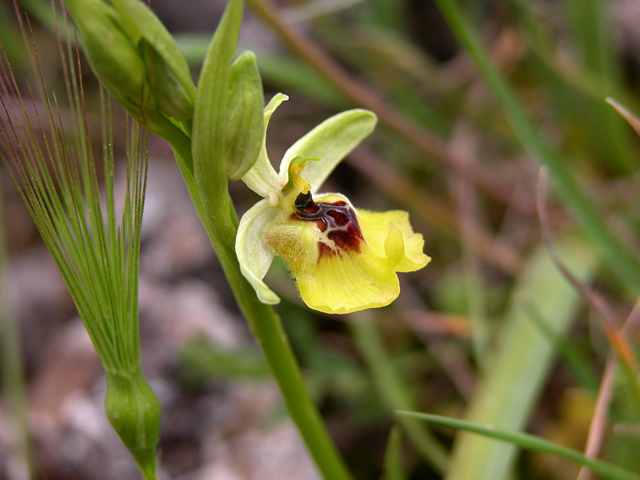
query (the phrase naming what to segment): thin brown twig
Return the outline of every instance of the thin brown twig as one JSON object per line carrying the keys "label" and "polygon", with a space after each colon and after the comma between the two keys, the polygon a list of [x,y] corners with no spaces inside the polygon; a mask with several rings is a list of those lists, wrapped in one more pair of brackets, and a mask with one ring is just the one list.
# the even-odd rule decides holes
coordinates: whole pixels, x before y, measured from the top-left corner
{"label": "thin brown twig", "polygon": [[629,336],[635,335],[640,328],[640,297],[639,297],[633,307],[630,313],[624,323],[621,329],[623,332]]}
{"label": "thin brown twig", "polygon": [[[589,457],[594,458],[598,456],[601,450],[604,440],[608,424],[607,419],[607,415],[610,402],[615,384],[614,380],[617,369],[616,355],[610,354],[607,359],[604,372],[596,401],[596,403],[585,446],[585,455]],[[640,298],[639,297],[620,330],[624,333],[630,334],[640,326]],[[591,480],[593,477],[592,470],[582,467],[576,480]]]}
{"label": "thin brown twig", "polygon": [[277,12],[270,0],[247,0],[247,4],[252,8],[254,12],[270,25],[289,49],[306,62],[335,86],[338,90],[349,98],[357,105],[375,112],[383,124],[403,137],[428,155],[438,159],[452,167],[461,175],[483,188],[486,192],[524,213],[530,214],[535,213],[528,201],[514,196],[495,176],[476,165],[468,165],[450,151],[445,142],[409,119],[393,106],[381,100],[371,88],[349,75],[317,44],[290,26]]}
{"label": "thin brown twig", "polygon": [[[608,424],[607,418],[609,406],[615,384],[614,380],[617,369],[617,363],[614,355],[610,354],[607,359],[603,375],[600,384],[593,415],[590,424],[584,451],[585,456],[592,458],[597,457],[601,450]],[[576,480],[590,480],[592,477],[592,472],[587,468],[582,467]]]}
{"label": "thin brown twig", "polygon": [[606,330],[615,329],[615,317],[612,310],[604,299],[596,292],[590,289],[576,278],[564,265],[557,256],[551,237],[551,232],[549,219],[545,201],[548,181],[547,173],[545,167],[540,167],[536,202],[541,228],[541,234],[549,255],[555,266],[580,294],[590,304],[599,312],[605,322]]}
{"label": "thin brown twig", "polygon": [[542,236],[551,259],[555,266],[580,294],[583,298],[599,312],[604,330],[611,345],[618,354],[623,363],[632,371],[637,371],[636,361],[628,342],[623,334],[616,325],[616,319],[612,309],[603,297],[582,283],[566,268],[557,255],[551,239],[548,215],[544,199],[546,190],[547,180],[546,170],[543,166],[540,170],[536,203],[540,220]]}

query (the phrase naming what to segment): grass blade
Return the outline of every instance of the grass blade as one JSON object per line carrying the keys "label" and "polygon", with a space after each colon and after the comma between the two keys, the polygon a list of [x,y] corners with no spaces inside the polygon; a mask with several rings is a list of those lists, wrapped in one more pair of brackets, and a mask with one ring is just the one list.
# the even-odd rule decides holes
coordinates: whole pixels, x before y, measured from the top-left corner
{"label": "grass blade", "polygon": [[637,167],[637,161],[630,147],[627,131],[623,130],[625,124],[601,101],[604,97],[612,95],[619,87],[619,67],[621,63],[612,47],[613,39],[608,4],[599,0],[565,0],[565,7],[569,13],[569,24],[579,50],[583,70],[591,75],[600,82],[599,101],[587,104],[583,110],[579,110],[573,114],[583,113],[581,118],[588,128],[591,135],[596,141],[592,143],[602,158],[606,158],[606,163],[601,166],[615,173],[631,174]]}
{"label": "grass blade", "polygon": [[[545,247],[540,247],[530,259],[513,291],[507,314],[494,355],[487,361],[485,375],[481,380],[465,419],[470,421],[494,425],[498,428],[516,431],[524,428],[528,422],[556,353],[554,346],[531,320],[531,310],[549,321],[548,325],[558,337],[562,337],[567,331],[579,298],[572,286],[561,274],[548,256]],[[506,478],[515,460],[517,449],[511,445],[497,444],[478,437],[462,434],[457,437],[446,480],[481,480],[489,478],[496,480]],[[583,243],[574,239],[566,239],[557,244],[558,255],[578,279],[584,281],[590,277],[596,263],[593,254]]]}
{"label": "grass blade", "polygon": [[610,480],[640,480],[640,475],[628,471],[619,467],[600,460],[587,457],[579,451],[556,444],[530,434],[518,432],[513,432],[490,426],[441,416],[423,413],[399,411],[399,415],[406,416],[419,419],[447,427],[459,429],[476,434],[514,444],[527,449],[557,455],[589,468],[594,472]]}
{"label": "grass blade", "polygon": [[27,394],[26,383],[19,330],[17,322],[9,303],[8,292],[9,279],[7,269],[7,255],[4,216],[4,210],[0,199],[0,374],[3,396],[3,403],[10,419],[9,430],[10,440],[13,444],[6,467],[9,475],[17,480],[27,480],[33,477],[30,470],[31,456],[27,409]]}
{"label": "grass blade", "polygon": [[391,429],[384,458],[384,480],[406,480],[406,475],[405,475],[402,463],[402,434],[399,426],[395,425]]}

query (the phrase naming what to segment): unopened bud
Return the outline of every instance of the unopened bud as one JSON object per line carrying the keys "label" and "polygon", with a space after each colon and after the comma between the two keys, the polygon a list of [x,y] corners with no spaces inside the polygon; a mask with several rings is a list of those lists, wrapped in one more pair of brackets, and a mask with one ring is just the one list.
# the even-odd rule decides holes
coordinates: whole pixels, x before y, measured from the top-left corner
{"label": "unopened bud", "polygon": [[123,29],[117,12],[102,0],[63,0],[66,7],[76,26],[82,47],[89,62],[99,80],[113,98],[124,107],[130,114],[136,118],[140,116],[140,106],[150,109],[154,107],[152,98],[147,98],[145,91],[147,76],[146,68],[137,49],[133,45]]}
{"label": "unopened bud", "polygon": [[105,401],[105,408],[108,419],[124,444],[133,456],[144,475],[145,479],[156,478],[157,460],[157,448],[159,433],[161,411],[157,397],[148,384],[142,372],[139,370],[130,376],[111,373],[107,373],[107,391]]}
{"label": "unopened bud", "polygon": [[133,44],[137,45],[144,54],[144,60],[149,77],[150,87],[161,112],[179,121],[186,121],[192,119],[195,97],[195,86],[187,62],[174,39],[154,13],[141,0],[111,0],[120,17],[123,27]]}

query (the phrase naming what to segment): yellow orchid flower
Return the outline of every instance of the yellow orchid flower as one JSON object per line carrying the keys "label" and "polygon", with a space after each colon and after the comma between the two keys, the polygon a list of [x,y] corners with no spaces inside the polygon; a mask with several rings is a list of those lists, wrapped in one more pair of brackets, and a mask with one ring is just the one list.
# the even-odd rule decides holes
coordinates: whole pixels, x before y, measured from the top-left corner
{"label": "yellow orchid flower", "polygon": [[[258,162],[241,178],[250,188],[264,198],[244,214],[240,222],[236,243],[236,251],[243,274],[255,289],[262,303],[277,304],[280,298],[262,281],[276,255],[280,255],[287,262],[303,300],[310,308],[327,313],[347,313],[370,308],[386,306],[396,299],[400,291],[397,272],[410,272],[424,267],[431,259],[423,253],[423,236],[413,232],[407,213],[402,211],[374,212],[355,209],[345,196],[333,193],[315,195],[318,189],[340,161],[360,143],[374,128],[377,119],[372,112],[357,109],[344,112],[328,119],[299,140],[285,152],[278,174],[271,165],[264,142]],[[265,131],[272,113],[288,97],[278,93],[265,108]]]}

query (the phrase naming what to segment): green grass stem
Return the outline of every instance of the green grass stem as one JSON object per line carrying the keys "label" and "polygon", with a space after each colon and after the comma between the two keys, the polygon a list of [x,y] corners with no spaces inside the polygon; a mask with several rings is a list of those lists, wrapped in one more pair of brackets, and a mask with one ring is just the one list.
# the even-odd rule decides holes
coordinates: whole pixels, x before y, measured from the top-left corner
{"label": "green grass stem", "polygon": [[404,470],[402,460],[402,433],[400,428],[398,425],[394,425],[390,431],[388,442],[384,458],[384,480],[407,480]]}
{"label": "green grass stem", "polygon": [[593,472],[611,480],[640,480],[640,475],[603,461],[585,456],[582,452],[548,441],[534,435],[520,432],[513,432],[491,426],[431,414],[405,411],[398,411],[399,416],[405,416],[433,423],[447,427],[463,430],[475,434],[509,443],[527,449],[555,455],[585,466]]}

